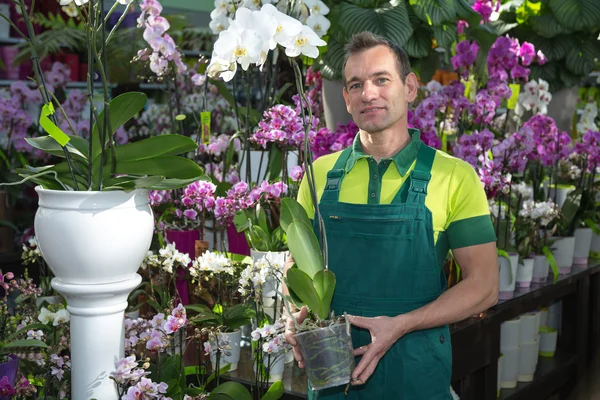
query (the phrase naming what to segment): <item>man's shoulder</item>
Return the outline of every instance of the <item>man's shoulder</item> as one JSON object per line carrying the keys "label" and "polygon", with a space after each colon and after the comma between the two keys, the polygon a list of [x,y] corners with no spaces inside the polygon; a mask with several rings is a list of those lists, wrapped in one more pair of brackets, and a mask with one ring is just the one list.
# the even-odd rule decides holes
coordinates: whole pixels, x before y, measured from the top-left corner
{"label": "man's shoulder", "polygon": [[313,161],[313,167],[316,174],[325,174],[334,167],[341,154],[343,150],[337,152],[324,155],[320,157]]}
{"label": "man's shoulder", "polygon": [[475,171],[472,165],[465,161],[457,157],[451,155],[442,150],[436,149],[436,155],[434,161],[432,174],[439,174],[459,176],[470,175]]}

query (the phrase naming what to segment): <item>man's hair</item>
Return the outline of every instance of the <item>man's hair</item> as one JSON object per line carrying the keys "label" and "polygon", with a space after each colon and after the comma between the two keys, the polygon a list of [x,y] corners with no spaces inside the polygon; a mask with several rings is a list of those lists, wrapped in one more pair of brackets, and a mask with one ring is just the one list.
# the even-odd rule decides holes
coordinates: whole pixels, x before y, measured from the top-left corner
{"label": "man's hair", "polygon": [[342,74],[344,85],[345,87],[346,83],[345,68],[348,60],[351,56],[372,48],[382,45],[387,47],[392,50],[396,59],[396,63],[398,68],[399,74],[403,83],[404,83],[406,78],[411,71],[410,61],[406,52],[400,46],[381,36],[367,31],[363,31],[352,36],[350,40],[344,47],[345,55],[342,70]]}

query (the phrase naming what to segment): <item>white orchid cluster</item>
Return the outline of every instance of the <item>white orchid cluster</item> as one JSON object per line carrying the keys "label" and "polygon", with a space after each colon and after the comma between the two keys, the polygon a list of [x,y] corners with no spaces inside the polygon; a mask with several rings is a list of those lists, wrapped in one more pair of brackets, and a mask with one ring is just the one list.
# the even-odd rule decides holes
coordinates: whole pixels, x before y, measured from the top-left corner
{"label": "white orchid cluster", "polygon": [[[76,6],[82,6],[88,3],[90,1],[88,0],[59,0],[59,4],[62,6],[67,6],[73,3],[74,2]],[[134,0],[116,0],[116,2],[122,5],[127,5],[131,4]]]}
{"label": "white orchid cluster", "polygon": [[234,268],[230,259],[228,258],[222,253],[208,251],[193,261],[192,265],[189,270],[194,282],[198,281],[202,279],[208,280],[215,275],[225,274],[230,275],[234,275]]}
{"label": "white orchid cluster", "polygon": [[523,91],[519,95],[517,104],[515,108],[515,115],[522,116],[527,111],[532,111],[533,114],[547,114],[547,108],[552,98],[552,96],[549,90],[549,83],[539,78],[539,81],[531,80],[526,84],[524,86]]}
{"label": "white orchid cluster", "polygon": [[598,109],[597,105],[595,101],[589,101],[586,105],[580,118],[578,123],[576,124],[576,128],[579,135],[583,135],[589,130],[598,131],[598,127],[595,121],[598,115]]}
{"label": "white orchid cluster", "polygon": [[542,227],[546,227],[552,222],[556,220],[559,216],[560,211],[557,204],[551,201],[539,202],[530,199],[523,202],[522,208],[519,212],[519,216],[523,218],[527,218],[536,222]]}
{"label": "white orchid cluster", "polygon": [[227,82],[233,79],[237,71],[237,63],[246,71],[252,63],[261,69],[266,61],[268,53],[279,45],[285,48],[285,52],[288,57],[295,57],[301,54],[311,58],[317,58],[319,54],[317,47],[327,45],[315,32],[312,28],[281,12],[273,4],[264,4],[258,12],[245,7],[236,8],[234,20],[230,20],[228,28],[219,32],[219,37],[215,43],[210,64],[207,68],[207,74],[212,78],[220,78]]}
{"label": "white orchid cluster", "polygon": [[285,321],[281,319],[274,322],[273,325],[266,324],[262,327],[258,328],[251,332],[251,338],[255,341],[262,339],[262,349],[265,354],[275,354],[281,351],[288,351],[291,347],[287,342],[284,335],[285,331]]}
{"label": "white orchid cluster", "polygon": [[493,217],[497,219],[499,214],[500,214],[500,219],[505,221],[507,212],[507,207],[506,203],[502,202],[498,203],[495,199],[488,199],[488,207],[490,212]]}
{"label": "white orchid cluster", "polygon": [[58,310],[57,312],[53,312],[44,307],[40,311],[39,316],[38,314],[38,319],[41,323],[46,324],[52,323],[53,326],[58,326],[58,325],[66,323],[70,321],[70,314],[67,310],[63,308]]}
{"label": "white orchid cluster", "polygon": [[264,256],[257,260],[242,271],[239,281],[239,286],[238,290],[242,296],[246,296],[251,293],[255,293],[256,296],[261,296],[263,288],[268,281],[273,281],[280,282],[283,276],[284,266],[276,256],[274,253],[269,252]]}
{"label": "white orchid cluster", "polygon": [[215,0],[215,8],[211,13],[211,21],[209,25],[213,33],[217,35],[230,27],[231,22],[237,9],[242,8],[246,8],[252,11],[259,11],[265,4],[271,4],[277,8],[280,12],[298,19],[302,23],[310,27],[319,37],[323,37],[327,32],[331,24],[329,20],[325,17],[330,11],[328,7],[320,0],[298,0],[294,1],[284,0]]}
{"label": "white orchid cluster", "polygon": [[36,237],[32,236],[27,242],[23,243],[22,248],[22,253],[21,258],[24,264],[26,265],[35,263],[42,259],[42,256]]}
{"label": "white orchid cluster", "polygon": [[181,54],[178,49],[172,37],[166,33],[170,28],[168,20],[160,15],[162,11],[162,7],[158,0],[141,0],[140,7],[142,11],[137,21],[137,28],[144,28],[143,39],[150,45],[151,49],[146,48],[137,52],[137,56],[134,60],[150,61],[150,69],[159,77],[165,74],[169,66],[169,62],[173,62],[177,68],[177,73],[182,74],[187,70],[187,66],[183,63]]}
{"label": "white orchid cluster", "polygon": [[172,271],[178,267],[187,268],[191,261],[191,259],[188,254],[179,252],[176,248],[176,243],[173,242],[160,249],[158,256],[149,250],[140,268],[145,269],[149,267],[153,267],[161,269],[171,274],[174,272]]}
{"label": "white orchid cluster", "polygon": [[525,182],[519,182],[521,183],[516,183],[512,185],[512,192],[523,200],[525,200],[532,199],[534,195],[533,191],[533,187],[529,185]]}

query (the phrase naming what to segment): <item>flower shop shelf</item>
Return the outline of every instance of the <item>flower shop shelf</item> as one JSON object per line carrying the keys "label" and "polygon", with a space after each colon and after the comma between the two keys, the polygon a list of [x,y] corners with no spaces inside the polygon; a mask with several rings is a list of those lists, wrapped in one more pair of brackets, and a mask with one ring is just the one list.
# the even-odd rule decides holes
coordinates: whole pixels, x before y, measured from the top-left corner
{"label": "flower shop shelf", "polygon": [[[526,383],[518,383],[517,387],[513,389],[504,389],[501,391],[500,400],[517,400],[544,399],[553,394],[553,386],[563,387],[571,375],[567,372],[576,365],[577,357],[574,355],[566,353],[557,352],[553,358],[539,358],[537,370],[533,381]],[[553,382],[553,385],[548,385],[548,382]]]}
{"label": "flower shop shelf", "polygon": [[[67,89],[87,89],[87,82],[69,82],[65,85]],[[10,86],[14,83],[20,80],[0,79],[0,87],[6,87]],[[99,82],[94,83],[94,88],[98,89],[102,89],[102,84],[103,83]],[[24,81],[27,85],[31,87],[35,87],[36,83],[32,81]],[[114,84],[108,84],[109,88],[114,88],[118,85]]]}
{"label": "flower shop shelf", "polygon": [[[563,301],[563,321],[556,355],[549,359],[540,358],[534,381],[526,384],[522,383],[512,390],[502,389],[501,399],[544,399],[555,393],[569,393],[576,377],[583,373],[588,361],[600,347],[600,272],[600,264],[595,263],[586,268],[574,268],[572,274],[561,276],[555,284],[551,281],[515,291],[514,299],[500,302],[482,314],[451,325],[451,338],[453,350],[453,370],[452,385],[462,400],[492,400],[497,398],[497,362],[499,355],[500,323],[541,307],[547,306],[559,300]],[[286,366],[283,377],[285,392],[284,399],[304,399],[307,395],[307,382],[304,370],[298,368],[295,364]],[[242,349],[240,364],[237,371],[225,374],[224,379],[234,380],[247,385],[254,379],[249,346]]]}

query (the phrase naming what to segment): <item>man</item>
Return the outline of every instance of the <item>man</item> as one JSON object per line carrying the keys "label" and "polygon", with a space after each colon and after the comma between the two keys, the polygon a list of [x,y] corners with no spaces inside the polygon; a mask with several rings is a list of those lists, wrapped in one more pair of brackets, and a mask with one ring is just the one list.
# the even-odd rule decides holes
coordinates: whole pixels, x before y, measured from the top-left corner
{"label": "man", "polygon": [[[346,47],[343,93],[347,108],[360,130],[351,148],[318,159],[314,164],[319,205],[325,223],[329,250],[329,267],[336,275],[337,283],[331,308],[339,315],[346,311],[351,317],[354,352],[360,360],[352,374],[352,388],[345,398],[343,386],[321,391],[318,399],[428,400],[451,399],[450,388],[452,356],[448,325],[484,311],[496,303],[498,288],[498,267],[494,233],[482,184],[470,164],[422,144],[418,131],[407,127],[408,104],[416,98],[418,85],[416,75],[411,72],[408,57],[402,49],[383,38],[364,32],[354,36]],[[442,268],[449,248],[462,269],[463,280],[447,291]],[[311,217],[314,213],[307,182],[303,180],[297,197]],[[304,308],[294,315],[300,324],[307,316]],[[286,338],[295,346],[290,318]],[[294,346],[294,355],[303,368],[301,353]]]}

